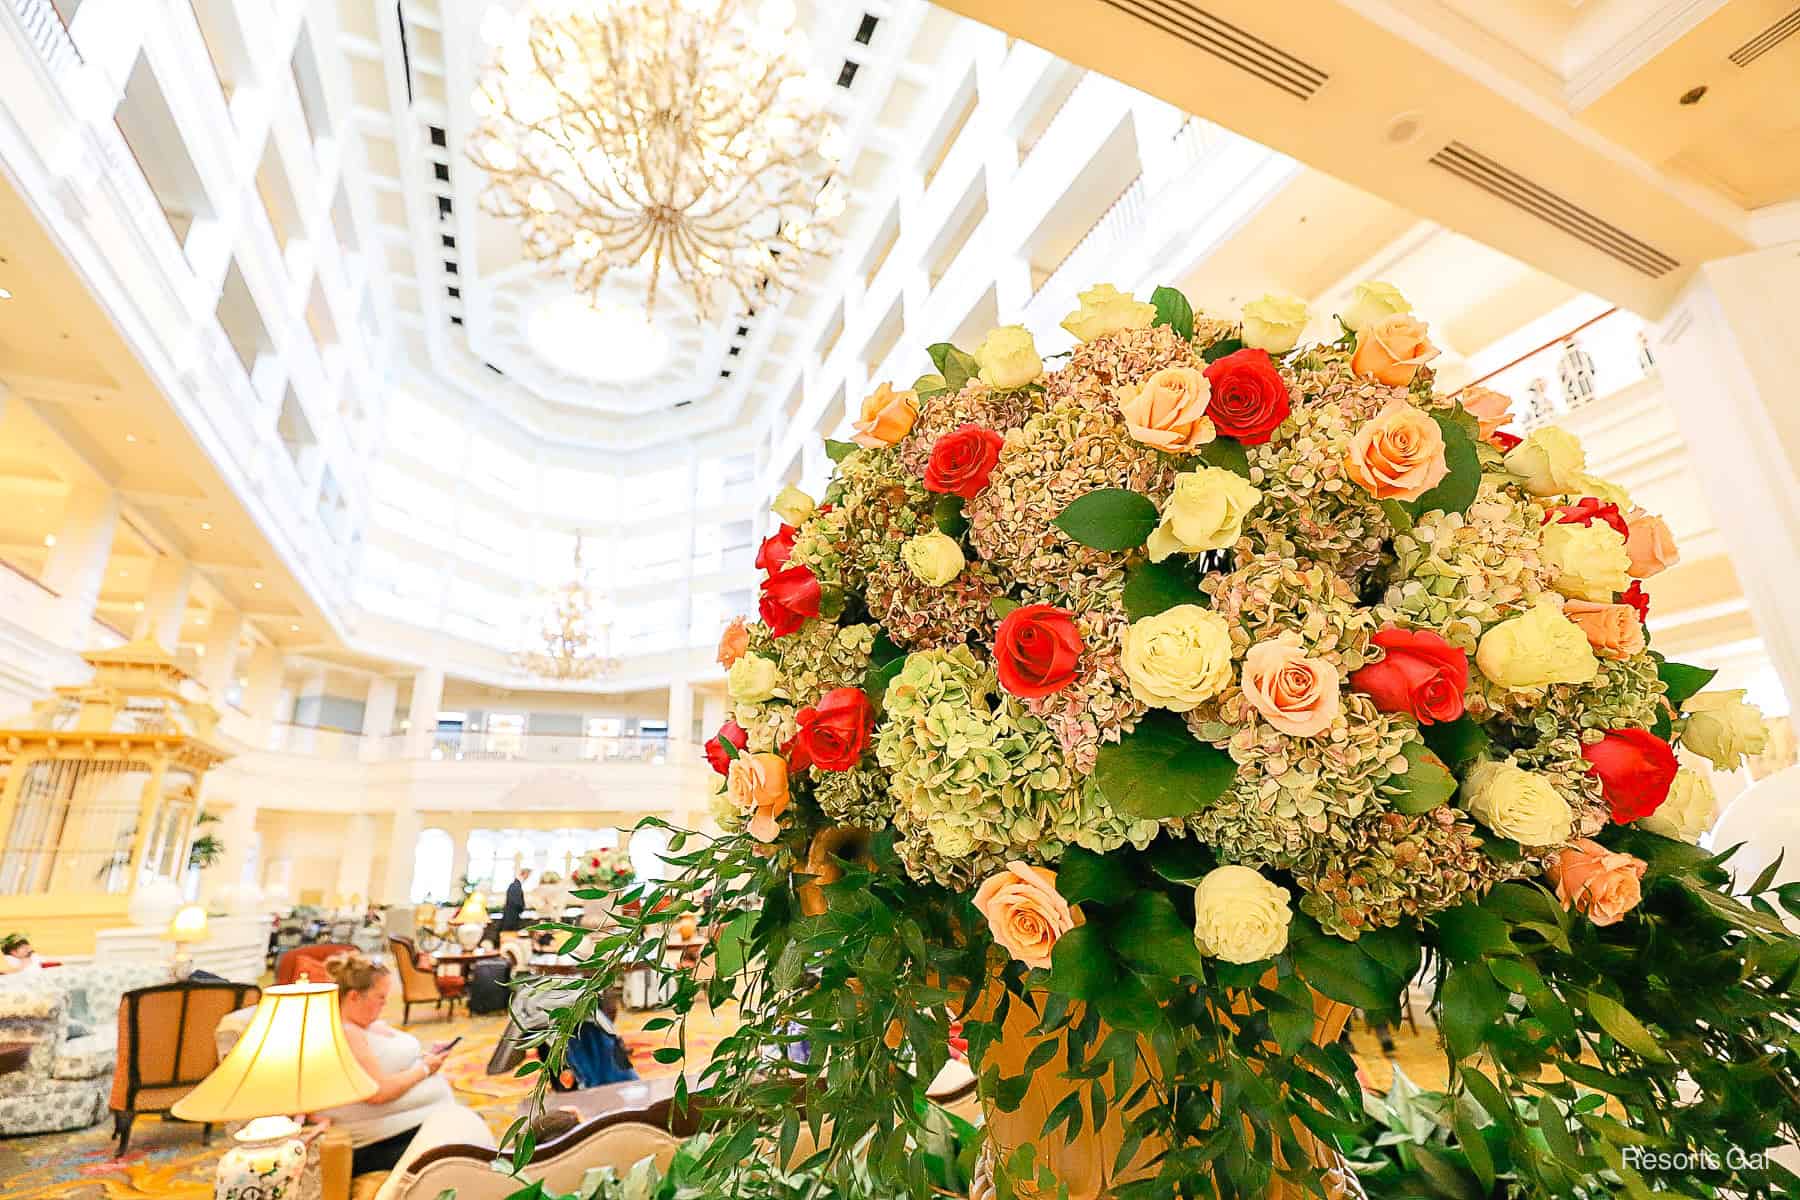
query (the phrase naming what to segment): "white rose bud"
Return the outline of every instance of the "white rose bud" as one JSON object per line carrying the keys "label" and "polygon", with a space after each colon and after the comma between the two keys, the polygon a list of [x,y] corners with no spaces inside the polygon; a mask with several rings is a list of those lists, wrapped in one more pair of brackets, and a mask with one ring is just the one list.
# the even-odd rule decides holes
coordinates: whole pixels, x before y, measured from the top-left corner
{"label": "white rose bud", "polygon": [[1228,548],[1239,539],[1246,514],[1261,500],[1261,492],[1237,474],[1223,468],[1205,467],[1177,475],[1173,492],[1164,505],[1159,523],[1146,540],[1146,552],[1152,562],[1161,562],[1177,552],[1195,553]]}
{"label": "white rose bud", "polygon": [[1266,879],[1257,870],[1237,865],[1224,865],[1206,873],[1195,889],[1195,941],[1202,954],[1238,964],[1252,963],[1273,957],[1286,948],[1292,915],[1287,890]]}
{"label": "white rose bud", "polygon": [[766,700],[773,696],[778,680],[778,668],[774,661],[754,653],[746,653],[737,660],[727,672],[727,691],[732,700],[739,703],[752,704]]}
{"label": "white rose bud", "polygon": [[1156,315],[1155,306],[1120,292],[1112,284],[1099,284],[1079,294],[1079,308],[1064,318],[1060,326],[1084,344],[1108,335],[1151,327]]}
{"label": "white rose bud", "polygon": [[1569,805],[1547,778],[1506,762],[1483,761],[1470,770],[1460,786],[1461,806],[1492,832],[1530,847],[1559,845],[1567,841],[1572,834],[1573,815]]}
{"label": "white rose bud", "polygon": [[1684,767],[1678,771],[1665,800],[1650,814],[1634,823],[1647,831],[1667,837],[1692,843],[1697,842],[1700,835],[1712,827],[1717,815],[1717,798],[1709,779],[1694,770]]}
{"label": "white rose bud", "polygon": [[1355,286],[1348,304],[1339,316],[1344,325],[1353,331],[1358,331],[1388,316],[1411,312],[1411,305],[1393,284],[1377,281],[1366,281]]}
{"label": "white rose bud", "polygon": [[941,587],[955,579],[964,567],[966,559],[957,541],[940,531],[934,530],[908,539],[901,547],[901,557],[904,563],[920,581],[931,587]]}
{"label": "white rose bud", "polygon": [[1767,748],[1768,732],[1761,710],[1744,701],[1745,690],[1737,689],[1702,693],[1691,698],[1684,707],[1687,715],[1680,740],[1682,745],[1708,759],[1720,770],[1736,770],[1745,756],[1761,754]]}
{"label": "white rose bud", "polygon": [[1304,301],[1297,297],[1266,294],[1260,299],[1245,305],[1242,311],[1242,341],[1247,347],[1260,348],[1272,354],[1285,354],[1297,345],[1310,319],[1310,313]]}
{"label": "white rose bud", "polygon": [[1008,325],[991,330],[973,355],[980,368],[979,376],[981,381],[998,390],[1009,390],[1021,388],[1037,379],[1042,373],[1043,365],[1031,334],[1021,325]]}
{"label": "white rose bud", "polygon": [[813,513],[816,506],[812,497],[797,487],[790,485],[783,488],[771,505],[771,509],[785,524],[797,527]]}

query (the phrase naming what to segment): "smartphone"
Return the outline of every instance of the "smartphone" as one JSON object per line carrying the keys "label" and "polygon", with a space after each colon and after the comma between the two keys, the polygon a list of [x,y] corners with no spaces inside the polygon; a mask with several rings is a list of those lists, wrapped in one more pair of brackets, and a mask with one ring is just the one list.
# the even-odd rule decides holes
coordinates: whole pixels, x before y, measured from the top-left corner
{"label": "smartphone", "polygon": [[435,1048],[434,1053],[445,1053],[454,1048],[464,1038],[460,1035],[446,1042],[438,1044]]}

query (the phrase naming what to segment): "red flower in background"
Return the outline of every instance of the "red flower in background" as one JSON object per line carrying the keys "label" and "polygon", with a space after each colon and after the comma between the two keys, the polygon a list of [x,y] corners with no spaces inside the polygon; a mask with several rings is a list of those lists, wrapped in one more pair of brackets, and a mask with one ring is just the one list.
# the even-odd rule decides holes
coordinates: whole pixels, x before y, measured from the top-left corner
{"label": "red flower in background", "polygon": [[1649,609],[1649,597],[1642,584],[1641,580],[1634,580],[1625,592],[1620,594],[1619,602],[1630,606],[1637,612],[1640,624],[1647,621]]}
{"label": "red flower in background", "polygon": [[986,487],[1004,442],[1004,435],[971,423],[939,437],[932,447],[930,459],[924,473],[924,486],[932,492],[957,495],[969,500]]}
{"label": "red flower in background", "polygon": [[1049,604],[1035,604],[1017,608],[1004,618],[997,629],[994,651],[999,681],[1009,693],[1026,698],[1046,697],[1074,681],[1084,643],[1070,613]]}
{"label": "red flower in background", "polygon": [[784,747],[791,772],[815,765],[824,770],[845,771],[857,765],[868,746],[874,718],[873,706],[863,691],[854,687],[841,687],[826,693],[816,705],[802,708],[796,717],[799,732]]}
{"label": "red flower in background", "polygon": [[1246,348],[1221,357],[1203,371],[1212,391],[1207,412],[1219,434],[1249,445],[1266,444],[1273,431],[1290,415],[1291,403],[1287,386],[1265,349]]}
{"label": "red flower in background", "polygon": [[1504,454],[1512,450],[1522,443],[1523,439],[1519,436],[1504,430],[1500,430],[1495,432],[1489,440]]}
{"label": "red flower in background", "polygon": [[1590,772],[1598,777],[1614,821],[1623,825],[1651,814],[1665,801],[1678,769],[1677,757],[1668,743],[1643,729],[1628,728],[1607,732],[1599,742],[1583,746],[1582,753],[1590,764]]}
{"label": "red flower in background", "polygon": [[1348,679],[1352,687],[1370,696],[1382,712],[1405,712],[1423,724],[1454,721],[1464,714],[1464,696],[1469,680],[1469,660],[1467,654],[1432,631],[1388,627],[1377,632],[1370,640],[1386,652],[1382,660],[1353,672]]}
{"label": "red flower in background", "polygon": [[760,546],[754,562],[756,568],[772,574],[783,569],[790,558],[797,533],[796,527],[783,524],[777,532],[764,539]]}
{"label": "red flower in background", "polygon": [[[716,736],[704,744],[704,753],[708,763],[719,775],[727,775],[732,756],[728,753],[723,744],[726,740],[740,751],[746,748],[748,739],[747,732],[734,721],[728,720],[720,729]],[[599,860],[595,860],[596,867]]]}
{"label": "red flower in background", "polygon": [[1589,526],[1597,519],[1610,526],[1623,537],[1629,537],[1628,525],[1616,504],[1603,502],[1594,496],[1583,497],[1577,504],[1554,506],[1546,511],[1544,522],[1570,523]]}
{"label": "red flower in background", "polygon": [[816,578],[805,566],[793,566],[770,574],[763,583],[759,603],[759,615],[775,637],[785,636],[799,629],[807,619],[817,616],[820,610],[821,590]]}

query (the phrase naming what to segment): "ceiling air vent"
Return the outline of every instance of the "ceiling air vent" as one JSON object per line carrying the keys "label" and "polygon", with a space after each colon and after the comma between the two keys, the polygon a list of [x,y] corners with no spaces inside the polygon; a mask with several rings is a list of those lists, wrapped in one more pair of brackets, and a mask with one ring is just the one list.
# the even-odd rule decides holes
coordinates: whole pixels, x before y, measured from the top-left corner
{"label": "ceiling air vent", "polygon": [[1651,278],[1659,277],[1680,266],[1676,259],[1630,235],[1610,223],[1462,143],[1454,141],[1431,157],[1430,163],[1549,224]]}
{"label": "ceiling air vent", "polygon": [[1744,68],[1800,30],[1800,6],[1791,11],[1732,52],[1728,58],[1739,67]]}
{"label": "ceiling air vent", "polygon": [[1330,78],[1327,73],[1197,6],[1177,0],[1104,0],[1110,7],[1137,18],[1163,32],[1200,49],[1300,99],[1307,100]]}

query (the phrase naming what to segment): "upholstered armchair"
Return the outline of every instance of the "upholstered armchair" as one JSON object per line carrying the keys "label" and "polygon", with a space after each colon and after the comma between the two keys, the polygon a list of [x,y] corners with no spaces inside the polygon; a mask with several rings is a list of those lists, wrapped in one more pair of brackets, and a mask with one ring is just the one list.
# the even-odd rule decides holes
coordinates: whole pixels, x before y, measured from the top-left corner
{"label": "upholstered armchair", "polygon": [[325,964],[331,958],[354,951],[351,944],[334,942],[304,945],[292,948],[282,953],[276,964],[275,981],[278,986],[297,982],[303,975],[314,982],[331,982]]}
{"label": "upholstered armchair", "polygon": [[441,1011],[445,1003],[449,1004],[453,1016],[456,1001],[464,991],[465,981],[458,976],[440,975],[418,965],[418,950],[408,938],[390,937],[391,955],[399,978],[403,1008],[403,1024],[410,1024],[410,1007],[415,1003],[433,1005]]}
{"label": "upholstered armchair", "polygon": [[[257,1003],[261,989],[247,984],[183,981],[136,989],[123,994],[118,1008],[117,1051],[110,1102],[118,1155],[127,1153],[133,1120],[141,1113],[164,1113],[211,1073],[220,1060],[215,1046],[215,1031],[224,1015]],[[211,1125],[202,1126],[202,1143],[210,1141]]]}

